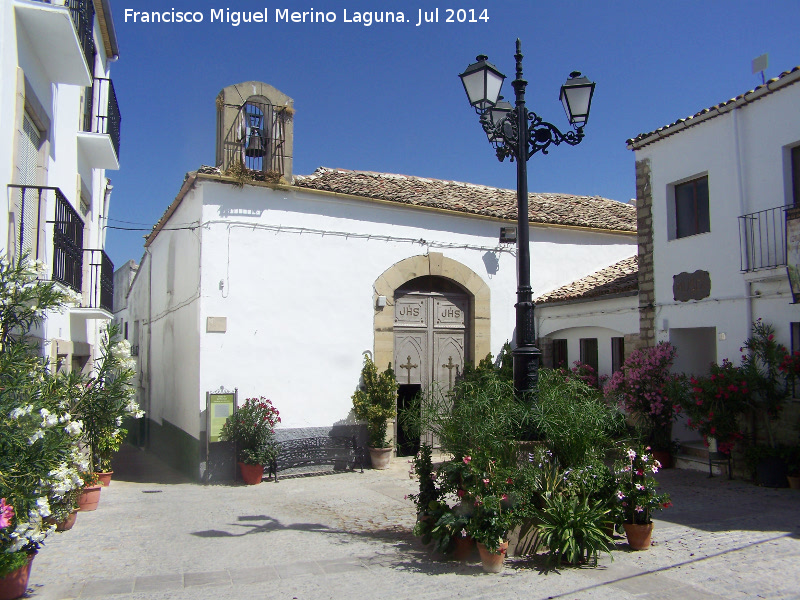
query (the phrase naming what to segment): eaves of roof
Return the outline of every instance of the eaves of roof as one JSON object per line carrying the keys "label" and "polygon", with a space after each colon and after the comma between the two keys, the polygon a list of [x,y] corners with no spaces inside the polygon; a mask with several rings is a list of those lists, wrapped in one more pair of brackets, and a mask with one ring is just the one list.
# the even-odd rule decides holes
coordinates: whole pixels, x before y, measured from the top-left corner
{"label": "eaves of roof", "polygon": [[800,80],[800,65],[782,73],[777,77],[769,80],[764,84],[722,103],[706,108],[691,116],[679,120],[650,132],[644,133],[626,141],[628,148],[634,151],[710,119],[724,114],[760,99]]}

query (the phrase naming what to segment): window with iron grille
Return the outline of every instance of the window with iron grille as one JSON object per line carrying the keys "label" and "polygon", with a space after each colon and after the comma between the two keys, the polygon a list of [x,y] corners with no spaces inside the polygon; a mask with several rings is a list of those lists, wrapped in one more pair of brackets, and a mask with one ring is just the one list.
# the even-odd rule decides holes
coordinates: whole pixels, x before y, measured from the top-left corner
{"label": "window with iron grille", "polygon": [[612,337],[611,342],[612,373],[619,371],[621,369],[624,362],[624,337]]}
{"label": "window with iron grille", "polygon": [[62,194],[59,191],[56,196],[54,234],[53,271],[53,279],[60,282],[79,293],[82,293],[83,248],[84,224],[79,215]]}
{"label": "window with iron grille", "polygon": [[598,353],[598,342],[597,338],[582,338],[580,341],[580,362],[590,366],[597,372],[599,364]]}
{"label": "window with iron grille", "polygon": [[568,368],[567,339],[554,339],[552,342],[552,364],[553,368],[557,368],[561,367]]}

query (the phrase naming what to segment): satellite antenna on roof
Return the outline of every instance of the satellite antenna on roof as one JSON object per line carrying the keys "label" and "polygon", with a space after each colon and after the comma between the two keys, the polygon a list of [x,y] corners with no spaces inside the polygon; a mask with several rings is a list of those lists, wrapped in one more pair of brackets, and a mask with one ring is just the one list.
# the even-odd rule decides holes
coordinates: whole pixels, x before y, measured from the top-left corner
{"label": "satellite antenna on roof", "polygon": [[762,80],[762,84],[765,84],[765,77],[764,73],[768,66],[768,54],[766,53],[759,56],[752,60],[752,73],[755,74],[760,72]]}

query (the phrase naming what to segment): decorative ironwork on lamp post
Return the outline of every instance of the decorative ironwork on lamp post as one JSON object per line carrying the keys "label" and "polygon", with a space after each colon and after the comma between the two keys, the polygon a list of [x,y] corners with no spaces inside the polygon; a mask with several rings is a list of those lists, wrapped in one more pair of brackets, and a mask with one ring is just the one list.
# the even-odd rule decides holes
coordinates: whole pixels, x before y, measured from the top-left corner
{"label": "decorative ironwork on lamp post", "polygon": [[560,98],[573,130],[563,133],[554,126],[526,108],[524,95],[527,82],[523,78],[521,44],[518,38],[516,44],[516,78],[512,83],[515,93],[515,108],[501,98],[500,93],[505,76],[481,54],[460,76],[470,103],[480,116],[480,122],[491,144],[495,147],[497,157],[501,162],[506,158],[517,162],[518,229],[517,246],[516,346],[513,353],[514,386],[517,393],[522,394],[533,390],[537,382],[541,353],[535,345],[534,310],[530,280],[529,217],[528,203],[527,160],[539,151],[546,155],[550,146],[557,146],[563,143],[573,146],[581,142],[584,136],[583,128],[587,122],[595,84],[577,72],[572,72],[566,83],[561,86]]}

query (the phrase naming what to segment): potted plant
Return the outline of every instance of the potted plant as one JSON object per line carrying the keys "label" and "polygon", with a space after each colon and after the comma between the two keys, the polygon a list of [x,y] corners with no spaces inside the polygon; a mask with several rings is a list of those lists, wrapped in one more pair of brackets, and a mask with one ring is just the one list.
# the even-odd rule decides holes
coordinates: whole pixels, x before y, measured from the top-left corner
{"label": "potted plant", "polygon": [[652,530],[654,526],[651,517],[654,512],[672,506],[668,495],[656,493],[657,484],[652,475],[658,472],[661,466],[659,461],[653,458],[649,448],[627,448],[623,458],[614,465],[617,483],[617,497],[624,516],[623,524],[630,547],[635,550],[644,550],[650,547]]}
{"label": "potted plant", "polygon": [[509,533],[520,520],[511,505],[510,495],[513,489],[513,469],[505,467],[492,457],[477,452],[475,457],[469,455],[462,458],[462,462],[467,466],[468,472],[464,478],[462,499],[472,503],[472,511],[465,529],[477,544],[481,558],[483,571],[493,573],[501,573],[508,548]]}
{"label": "potted plant", "polygon": [[800,489],[800,446],[792,446],[787,449],[785,458],[787,466],[787,480],[791,489]]}
{"label": "potted plant", "polygon": [[274,436],[274,428],[281,420],[279,413],[270,400],[262,396],[258,398],[248,398],[245,402],[233,415],[229,416],[222,428],[220,435],[221,439],[234,442],[237,450],[237,458],[242,478],[246,484],[253,485],[262,482],[264,466],[269,464],[275,457],[276,446]]}
{"label": "potted plant", "polygon": [[621,369],[614,373],[605,386],[604,391],[607,397],[618,402],[625,411],[634,424],[642,428],[647,442],[656,452],[668,452],[671,447],[671,429],[680,408],[680,398],[685,391],[681,376],[670,373],[676,354],[675,348],[666,341],[655,346],[636,350],[625,361]]}
{"label": "potted plant", "polygon": [[94,371],[84,383],[82,379],[80,388],[70,381],[71,389],[75,390],[70,410],[83,423],[83,439],[89,451],[89,470],[94,473],[107,485],[111,477],[111,459],[118,450],[127,432],[122,426],[125,417],[141,418],[144,414],[135,399],[135,389],[132,383],[135,372],[135,361],[131,358],[129,341],[119,338],[119,325],[112,325],[102,333],[100,355],[94,366]]}
{"label": "potted plant", "polygon": [[753,324],[753,335],[743,344],[742,367],[748,374],[753,391],[749,398],[753,425],[753,438],[755,446],[759,446],[759,428],[764,437],[766,448],[762,451],[748,450],[751,458],[760,453],[760,459],[755,464],[756,483],[769,487],[786,487],[786,465],[777,446],[773,423],[780,416],[784,402],[791,390],[790,382],[794,372],[794,357],[788,353],[785,347],[776,341],[773,327],[759,318]]}
{"label": "potted plant", "polygon": [[364,364],[361,374],[361,384],[352,397],[354,413],[359,420],[366,421],[368,437],[368,445],[373,469],[387,469],[391,459],[392,449],[387,442],[387,421],[394,417],[396,409],[398,384],[390,364],[386,370],[379,374],[376,366],[369,356],[365,355]]}

